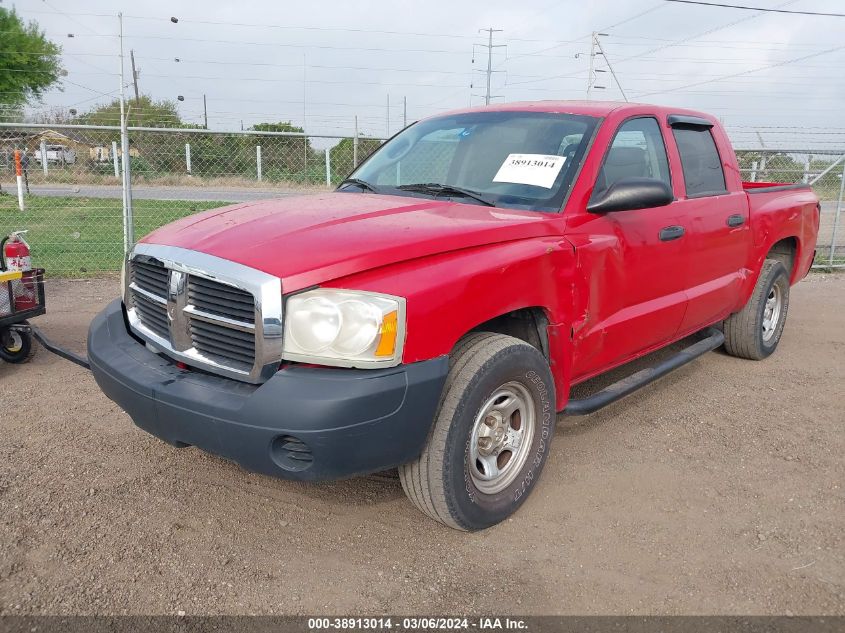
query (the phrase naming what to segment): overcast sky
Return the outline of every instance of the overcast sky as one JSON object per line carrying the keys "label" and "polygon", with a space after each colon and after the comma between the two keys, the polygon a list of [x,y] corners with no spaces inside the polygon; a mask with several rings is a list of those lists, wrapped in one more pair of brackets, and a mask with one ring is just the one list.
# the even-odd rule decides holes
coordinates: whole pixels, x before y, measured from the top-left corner
{"label": "overcast sky", "polygon": [[[407,99],[408,122],[450,108],[484,104],[485,74],[487,57],[485,28],[503,29],[494,34],[493,64],[492,93],[498,101],[585,98],[592,31],[601,31],[601,43],[629,100],[679,105],[709,111],[721,117],[738,146],[759,147],[761,135],[767,147],[843,148],[845,140],[845,18],[803,16],[698,6],[655,0],[474,0],[281,2],[268,0],[218,1],[138,0],[1,0],[6,7],[12,4],[26,20],[36,20],[52,39],[63,46],[66,75],[63,91],[50,91],[40,108],[72,107],[81,112],[118,94],[118,11],[124,11],[124,43],[129,83],[128,49],[133,49],[140,72],[140,91],[157,99],[185,98],[178,106],[185,121],[202,123],[202,94],[207,95],[209,128],[236,129],[262,121],[290,121],[313,133],[350,135],[357,114],[361,132],[380,136],[397,131],[403,122],[403,98]],[[843,12],[842,0],[738,0],[736,4],[820,12]],[[623,99],[609,72],[598,72],[593,98]],[[595,68],[607,71],[607,64],[597,55]]]}

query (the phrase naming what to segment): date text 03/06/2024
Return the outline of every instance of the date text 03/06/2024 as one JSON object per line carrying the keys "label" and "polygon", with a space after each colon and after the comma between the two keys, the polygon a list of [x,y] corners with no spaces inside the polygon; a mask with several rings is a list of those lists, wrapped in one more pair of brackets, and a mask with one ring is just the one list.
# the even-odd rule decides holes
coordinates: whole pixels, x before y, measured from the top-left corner
{"label": "date text 03/06/2024", "polygon": [[309,618],[307,622],[308,631],[331,630],[368,630],[372,631],[393,630],[403,631],[430,630],[525,630],[529,627],[524,619],[507,617],[480,617],[476,618],[454,617],[404,617],[400,619],[388,617],[342,617],[338,618]]}

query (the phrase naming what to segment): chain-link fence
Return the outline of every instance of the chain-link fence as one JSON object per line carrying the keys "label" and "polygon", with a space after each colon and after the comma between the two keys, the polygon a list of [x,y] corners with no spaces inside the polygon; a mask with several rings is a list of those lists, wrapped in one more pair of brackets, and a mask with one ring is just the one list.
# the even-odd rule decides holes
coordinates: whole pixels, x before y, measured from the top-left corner
{"label": "chain-link fence", "polygon": [[822,203],[815,268],[832,268],[845,267],[845,229],[841,227],[844,204],[842,191],[845,186],[845,149],[841,151],[816,150],[737,150],[737,157],[744,180],[755,182],[807,183],[811,185]]}
{"label": "chain-link fence", "polygon": [[[212,132],[204,129],[128,128],[131,201],[131,233],[138,238],[179,217],[236,202],[278,197],[306,191],[323,191],[336,185],[384,139],[365,137],[330,137],[288,132]],[[35,261],[55,276],[82,276],[119,270],[124,248],[124,213],[120,127],[112,126],[62,126],[0,124],[0,184],[7,195],[0,195],[0,236],[19,229],[28,229]],[[744,178],[751,181],[806,182],[813,186],[823,203],[817,266],[845,266],[845,230],[837,227],[843,208],[842,185],[845,172],[845,152],[737,150]],[[432,149],[432,160],[426,164],[402,166],[420,173],[420,180],[441,180],[429,176],[448,161],[434,159],[451,148],[438,146]],[[25,211],[19,211],[15,188],[14,150],[20,150],[28,194],[24,197]]]}
{"label": "chain-link fence", "polygon": [[[288,132],[212,132],[202,129],[129,128],[131,235],[141,237],[156,228],[181,217],[228,204],[327,189],[335,186],[384,140],[370,137],[327,137]],[[0,236],[18,229],[27,229],[35,261],[55,276],[81,276],[118,270],[123,257],[125,204],[123,200],[121,134],[118,126],[27,126],[0,124],[0,184],[7,195],[0,196]],[[24,212],[19,211],[15,188],[14,150],[20,150],[26,191]]]}

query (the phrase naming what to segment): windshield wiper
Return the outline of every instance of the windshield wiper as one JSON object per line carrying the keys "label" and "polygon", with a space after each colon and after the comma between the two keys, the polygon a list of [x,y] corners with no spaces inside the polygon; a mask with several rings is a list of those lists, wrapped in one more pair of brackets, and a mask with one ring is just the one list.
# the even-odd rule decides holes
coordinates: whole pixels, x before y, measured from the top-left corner
{"label": "windshield wiper", "polygon": [[416,183],[412,184],[400,185],[395,188],[402,190],[423,193],[428,193],[434,195],[456,195],[471,198],[487,206],[496,206],[493,202],[487,199],[477,192],[456,186],[437,183]]}
{"label": "windshield wiper", "polygon": [[374,185],[366,181],[356,178],[347,178],[342,181],[338,186],[338,190],[345,185],[354,185],[360,187],[361,189],[369,191],[375,193],[380,193],[380,189]]}

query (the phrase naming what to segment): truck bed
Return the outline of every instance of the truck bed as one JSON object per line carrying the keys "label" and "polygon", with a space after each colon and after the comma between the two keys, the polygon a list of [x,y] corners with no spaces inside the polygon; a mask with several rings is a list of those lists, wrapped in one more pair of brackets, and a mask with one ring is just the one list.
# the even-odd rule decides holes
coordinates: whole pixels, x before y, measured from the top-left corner
{"label": "truck bed", "polygon": [[751,182],[743,181],[742,186],[745,191],[750,194],[798,189],[811,189],[811,185],[804,183],[787,183],[765,182]]}

